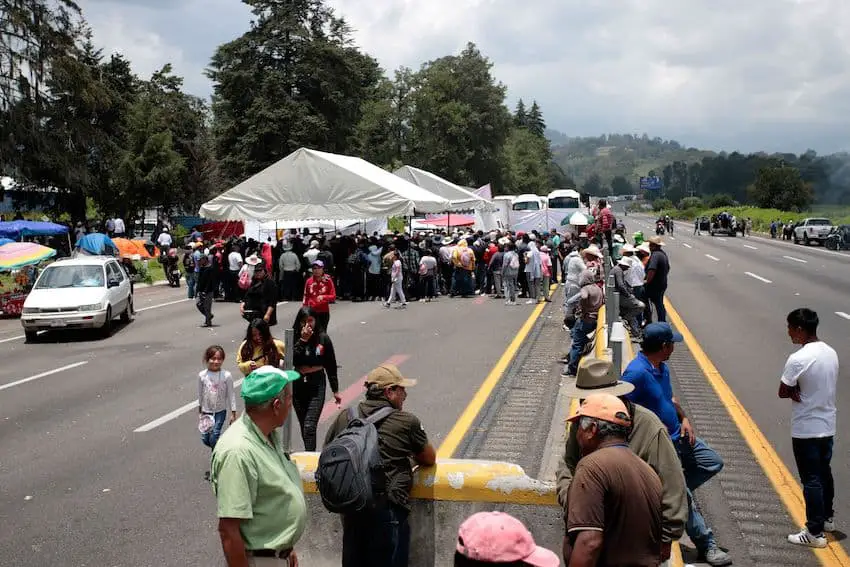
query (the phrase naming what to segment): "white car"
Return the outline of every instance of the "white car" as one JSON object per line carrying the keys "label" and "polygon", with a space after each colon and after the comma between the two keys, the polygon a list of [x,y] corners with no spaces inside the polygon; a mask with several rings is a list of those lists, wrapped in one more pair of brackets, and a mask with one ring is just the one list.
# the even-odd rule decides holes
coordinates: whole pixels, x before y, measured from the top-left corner
{"label": "white car", "polygon": [[133,299],[129,277],[115,258],[99,256],[81,256],[76,258],[56,261],[43,270],[25,301],[22,312],[21,321],[28,342],[36,341],[38,331],[90,328],[101,329],[107,337],[111,332],[113,319],[120,315],[122,321],[131,322],[134,316]]}

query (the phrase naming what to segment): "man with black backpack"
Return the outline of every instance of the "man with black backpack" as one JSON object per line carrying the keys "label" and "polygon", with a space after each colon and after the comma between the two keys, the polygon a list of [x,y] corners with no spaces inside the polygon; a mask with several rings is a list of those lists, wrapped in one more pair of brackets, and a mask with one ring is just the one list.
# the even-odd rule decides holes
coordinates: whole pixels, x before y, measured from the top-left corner
{"label": "man with black backpack", "polygon": [[406,388],[414,386],[417,381],[404,378],[396,366],[387,363],[371,371],[366,380],[366,399],[357,406],[339,414],[328,431],[317,471],[317,483],[325,508],[343,515],[343,550],[342,567],[407,567],[410,540],[409,515],[409,497],[413,480],[411,458],[420,466],[433,466],[436,461],[436,454],[418,418],[402,409],[407,396]]}

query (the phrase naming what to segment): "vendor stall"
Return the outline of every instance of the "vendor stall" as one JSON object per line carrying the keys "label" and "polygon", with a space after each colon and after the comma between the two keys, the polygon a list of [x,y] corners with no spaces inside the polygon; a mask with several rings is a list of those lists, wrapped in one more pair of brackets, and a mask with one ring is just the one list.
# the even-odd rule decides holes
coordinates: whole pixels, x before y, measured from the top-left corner
{"label": "vendor stall", "polygon": [[12,287],[4,286],[0,280],[0,315],[7,316],[19,316],[22,311],[24,302],[38,275],[37,265],[46,260],[56,255],[56,251],[52,248],[29,242],[13,242],[0,245],[0,273],[9,272],[13,274],[13,283]]}

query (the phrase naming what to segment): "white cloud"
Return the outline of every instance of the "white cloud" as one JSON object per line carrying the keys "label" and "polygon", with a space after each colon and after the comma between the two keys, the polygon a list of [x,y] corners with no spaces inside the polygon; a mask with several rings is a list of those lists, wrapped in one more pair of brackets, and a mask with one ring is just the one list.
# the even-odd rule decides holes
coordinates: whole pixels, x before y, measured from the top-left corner
{"label": "white cloud", "polygon": [[[424,61],[458,51],[471,40],[493,61],[495,76],[509,87],[510,105],[518,98],[539,100],[549,125],[574,136],[626,130],[676,138],[686,144],[753,151],[758,149],[800,151],[812,146],[822,152],[850,148],[850,62],[850,4],[844,0],[691,0],[683,3],[664,0],[417,0],[330,0],[330,4],[353,25],[357,42],[390,72],[402,64],[417,69]],[[246,8],[232,0],[186,0],[180,3],[83,0],[83,6],[101,45],[122,50],[141,73],[148,73],[169,60],[186,79],[187,88],[198,94],[208,94],[211,89],[202,72],[216,46],[245,32],[251,17]]]}

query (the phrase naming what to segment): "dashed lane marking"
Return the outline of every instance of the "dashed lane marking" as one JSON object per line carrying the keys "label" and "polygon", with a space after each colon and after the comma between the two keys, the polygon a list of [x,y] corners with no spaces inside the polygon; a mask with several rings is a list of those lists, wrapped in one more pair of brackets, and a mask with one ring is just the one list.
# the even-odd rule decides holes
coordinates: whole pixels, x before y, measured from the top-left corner
{"label": "dashed lane marking", "polygon": [[808,261],[794,257],[786,255],[783,255],[783,258],[800,263],[808,263]]}
{"label": "dashed lane marking", "polygon": [[745,274],[755,279],[769,284],[773,283],[772,280],[767,279],[751,272],[745,272]]}
{"label": "dashed lane marking", "polygon": [[690,249],[693,247],[689,244],[687,243],[682,243],[683,245],[684,246]]}
{"label": "dashed lane marking", "polygon": [[716,257],[709,254],[705,254],[706,257],[714,261],[719,261],[719,258]]}
{"label": "dashed lane marking", "polygon": [[834,313],[842,318],[847,319],[845,320],[850,320],[850,314],[840,311],[838,311]]}
{"label": "dashed lane marking", "polygon": [[742,245],[746,248],[754,250],[758,250],[758,248],[757,247],[746,244]]}
{"label": "dashed lane marking", "polygon": [[0,391],[7,389],[33,381],[56,374],[63,371],[75,368],[88,364],[88,360],[67,365],[51,370],[44,372],[22,379],[13,382],[0,385]]}

